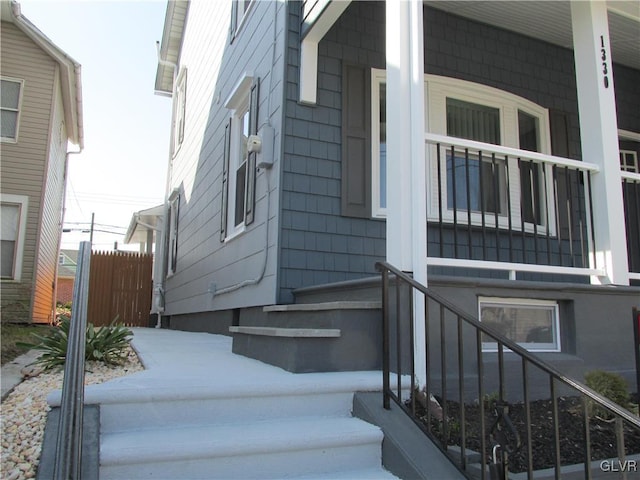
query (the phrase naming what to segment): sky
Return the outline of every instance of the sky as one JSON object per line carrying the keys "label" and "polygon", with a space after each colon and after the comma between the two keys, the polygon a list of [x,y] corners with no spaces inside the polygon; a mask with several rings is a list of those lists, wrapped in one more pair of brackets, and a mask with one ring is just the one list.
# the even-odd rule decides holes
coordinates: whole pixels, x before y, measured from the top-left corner
{"label": "sky", "polygon": [[[113,250],[115,241],[119,250],[138,250],[138,245],[123,245],[124,235],[134,212],[163,203],[168,162],[171,115],[171,99],[153,94],[157,64],[156,41],[161,41],[167,0],[134,1],[126,0],[99,1],[95,0],[19,0],[22,14],[64,51],[81,65],[84,129],[84,149],[79,155],[70,155],[64,228],[75,230],[62,235],[62,249],[77,249],[81,241],[88,241],[91,218],[95,213],[93,250]],[[77,150],[72,144],[70,150]]]}

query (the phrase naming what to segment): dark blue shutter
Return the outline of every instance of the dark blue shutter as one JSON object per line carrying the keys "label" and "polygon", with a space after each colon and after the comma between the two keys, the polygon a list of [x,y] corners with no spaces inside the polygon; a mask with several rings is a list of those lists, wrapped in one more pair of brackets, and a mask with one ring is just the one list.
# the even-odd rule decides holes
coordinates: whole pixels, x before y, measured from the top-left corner
{"label": "dark blue shutter", "polygon": [[225,127],[224,146],[222,181],[222,195],[220,215],[221,215],[220,234],[220,241],[224,241],[226,237],[228,206],[228,178],[229,172],[230,152],[231,130],[231,119],[229,119]]}
{"label": "dark blue shutter", "polygon": [[343,68],[342,91],[342,147],[341,215],[350,217],[371,218],[371,139],[370,70],[362,66],[344,64]]}
{"label": "dark blue shutter", "polygon": [[[256,163],[257,151],[249,153],[247,161],[246,198],[245,196],[245,225],[250,225],[254,220],[255,196],[256,174]],[[249,135],[256,135],[258,130],[258,115],[259,93],[259,78],[256,78],[251,88],[250,97],[249,126]]]}

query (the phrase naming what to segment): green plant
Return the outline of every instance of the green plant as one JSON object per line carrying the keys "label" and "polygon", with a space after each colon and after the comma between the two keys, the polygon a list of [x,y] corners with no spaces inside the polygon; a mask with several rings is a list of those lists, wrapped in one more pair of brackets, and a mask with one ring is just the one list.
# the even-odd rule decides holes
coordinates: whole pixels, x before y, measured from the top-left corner
{"label": "green plant", "polygon": [[[630,408],[628,388],[625,380],[621,375],[601,370],[596,370],[585,373],[585,381],[586,385],[598,393],[606,397],[612,401],[625,408]],[[591,404],[589,404],[590,414],[608,420],[611,416],[608,411],[601,407]]]}
{"label": "green plant", "polygon": [[491,411],[493,410],[500,399],[500,395],[498,391],[493,391],[488,393],[484,394],[483,398],[484,402],[484,407],[486,411]]}
{"label": "green plant", "polygon": [[87,325],[85,359],[100,361],[110,364],[119,364],[123,362],[123,354],[124,350],[129,344],[130,339],[133,334],[130,329],[121,324],[116,324],[115,320],[110,325],[97,329],[90,323]]}
{"label": "green plant", "polygon": [[[100,361],[109,364],[121,364],[124,360],[124,350],[129,343],[132,332],[122,324],[118,324],[114,321],[108,326],[96,328],[89,322],[86,329],[85,359]],[[19,343],[23,347],[36,349],[43,352],[34,363],[39,364],[46,370],[64,365],[67,351],[71,319],[67,317],[62,317],[59,327],[55,329],[51,335],[44,336],[36,334],[31,335],[38,341],[33,343]]]}

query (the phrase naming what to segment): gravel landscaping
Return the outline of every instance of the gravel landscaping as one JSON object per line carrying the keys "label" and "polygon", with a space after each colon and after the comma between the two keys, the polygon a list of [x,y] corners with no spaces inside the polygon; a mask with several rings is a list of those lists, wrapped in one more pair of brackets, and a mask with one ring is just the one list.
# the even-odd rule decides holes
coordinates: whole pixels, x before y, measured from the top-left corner
{"label": "gravel landscaping", "polygon": [[[2,442],[0,477],[6,480],[35,478],[38,466],[47,413],[50,409],[45,399],[52,390],[62,389],[63,372],[59,370],[41,373],[24,381],[15,388],[1,404]],[[112,366],[99,362],[87,362],[85,380],[86,385],[101,383],[119,377],[143,370],[134,351],[129,347],[127,353],[127,362],[121,366]]]}

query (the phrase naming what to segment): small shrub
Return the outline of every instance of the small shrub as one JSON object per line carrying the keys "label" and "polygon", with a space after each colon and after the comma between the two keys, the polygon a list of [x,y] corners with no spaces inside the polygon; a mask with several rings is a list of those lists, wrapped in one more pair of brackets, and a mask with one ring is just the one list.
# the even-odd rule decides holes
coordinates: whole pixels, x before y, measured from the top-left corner
{"label": "small shrub", "polygon": [[[606,397],[612,401],[625,408],[630,408],[630,400],[626,382],[621,375],[610,372],[599,370],[595,370],[585,373],[585,381],[586,385],[598,393]],[[600,407],[594,405],[590,405],[591,414],[604,419],[609,419],[611,416],[608,411]]]}
{"label": "small shrub", "polygon": [[[124,360],[124,350],[129,344],[132,332],[122,324],[118,324],[114,322],[108,326],[96,328],[90,323],[87,324],[86,333],[85,360],[92,360],[99,361],[109,364],[121,364]],[[39,364],[46,370],[64,365],[66,357],[70,327],[70,318],[62,317],[59,327],[55,329],[51,335],[46,336],[31,334],[38,341],[31,343],[21,343],[22,347],[32,348],[43,352],[34,363]]]}

